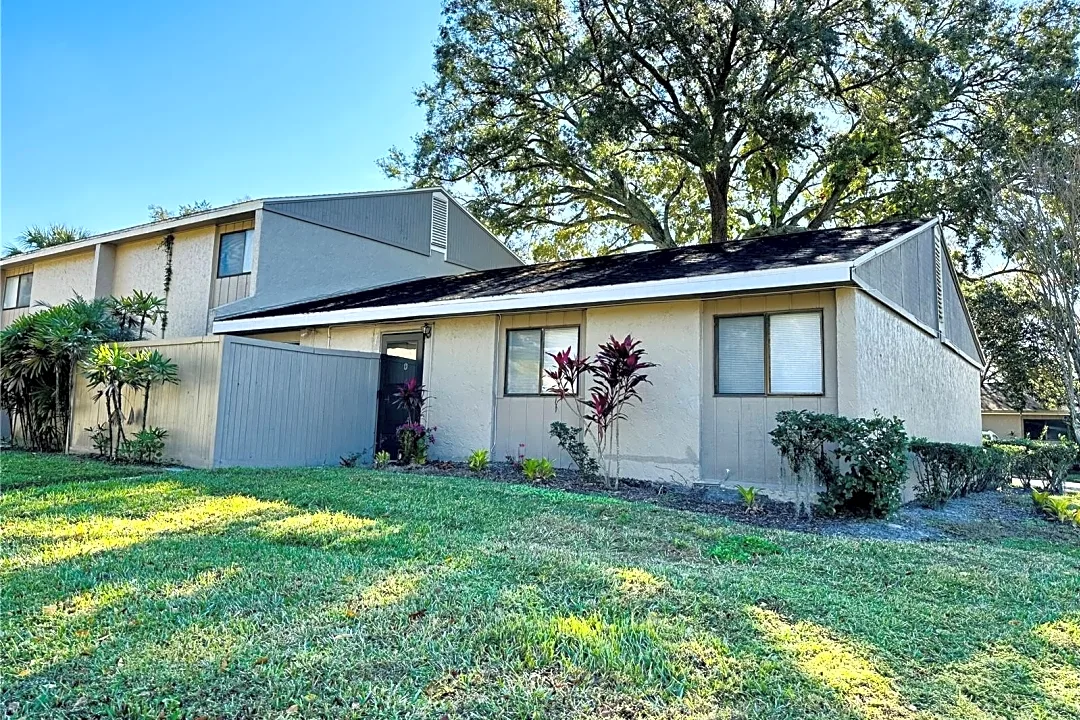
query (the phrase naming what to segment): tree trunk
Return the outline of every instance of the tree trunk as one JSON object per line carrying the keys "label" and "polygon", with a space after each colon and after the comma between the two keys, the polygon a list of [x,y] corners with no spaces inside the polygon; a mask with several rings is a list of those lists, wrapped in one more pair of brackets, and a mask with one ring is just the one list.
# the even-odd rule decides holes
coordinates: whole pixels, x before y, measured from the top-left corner
{"label": "tree trunk", "polygon": [[710,204],[710,242],[723,245],[729,241],[728,222],[729,194],[730,186],[730,175],[727,168],[719,168],[711,172],[703,172],[702,177],[708,196]]}
{"label": "tree trunk", "polygon": [[145,432],[147,425],[147,418],[149,399],[151,384],[148,382],[144,389],[144,397],[141,429]]}

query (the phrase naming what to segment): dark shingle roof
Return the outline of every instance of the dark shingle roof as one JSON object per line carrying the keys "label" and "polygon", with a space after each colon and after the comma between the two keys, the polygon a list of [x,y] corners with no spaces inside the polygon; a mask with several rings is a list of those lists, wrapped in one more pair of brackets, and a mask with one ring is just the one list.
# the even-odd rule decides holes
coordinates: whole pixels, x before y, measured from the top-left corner
{"label": "dark shingle roof", "polygon": [[898,220],[868,226],[805,231],[743,240],[725,246],[699,245],[505,268],[454,275],[419,279],[313,300],[303,301],[273,309],[219,316],[219,320],[264,317],[461,299],[523,294],[661,280],[853,261],[860,256],[925,224],[926,220]]}
{"label": "dark shingle roof", "polygon": [[[1015,400],[1011,399],[1002,386],[983,386],[981,394],[981,407],[983,412],[1022,412],[1016,405]],[[1023,399],[1023,412],[1032,413],[1064,414],[1068,411],[1062,407],[1055,407],[1049,406],[1038,399],[1032,393],[1025,393]]]}

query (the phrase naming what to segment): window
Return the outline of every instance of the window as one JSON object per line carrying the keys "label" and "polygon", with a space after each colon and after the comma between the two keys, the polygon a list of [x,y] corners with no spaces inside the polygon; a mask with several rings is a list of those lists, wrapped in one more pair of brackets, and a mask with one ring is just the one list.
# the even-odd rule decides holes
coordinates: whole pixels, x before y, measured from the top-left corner
{"label": "window", "polygon": [[6,309],[26,307],[30,305],[32,289],[33,272],[6,277],[4,285],[2,308]]}
{"label": "window", "polygon": [[715,351],[716,365],[715,390],[716,394],[775,395],[823,395],[823,377],[824,369],[822,335],[823,316],[820,311],[716,317],[715,334]]}
{"label": "window", "polygon": [[221,234],[219,244],[218,277],[226,277],[250,273],[252,268],[252,239],[253,231],[249,229],[240,231]]}
{"label": "window", "polygon": [[570,349],[573,356],[577,355],[579,332],[578,326],[509,330],[507,334],[505,395],[527,395],[550,394],[554,388],[554,382],[544,374],[543,370],[555,370],[555,361],[550,355]]}

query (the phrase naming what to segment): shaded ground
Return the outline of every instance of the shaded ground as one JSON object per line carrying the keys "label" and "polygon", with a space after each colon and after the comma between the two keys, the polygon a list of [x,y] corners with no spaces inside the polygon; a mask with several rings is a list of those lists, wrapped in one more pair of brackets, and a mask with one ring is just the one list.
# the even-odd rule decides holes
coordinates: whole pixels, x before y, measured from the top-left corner
{"label": "shaded ground", "polygon": [[[901,542],[764,528],[655,504],[468,478],[338,469],[192,471],[89,481],[71,464],[58,483],[7,491],[0,498],[0,705],[10,717],[285,718],[767,718],[1017,720],[1080,718],[1080,556],[1074,536],[1055,539],[1056,525],[982,516],[994,510],[977,499],[961,519],[985,517],[983,534],[949,534],[949,541]],[[0,475],[15,467],[36,478],[35,457],[0,454]]]}
{"label": "shaded ground", "polygon": [[[585,483],[572,471],[558,470],[555,478],[535,484],[541,487],[588,495],[599,495],[719,516],[747,525],[823,535],[905,541],[943,540],[985,536],[994,532],[999,537],[1014,535],[1028,535],[1080,542],[1080,533],[1073,529],[1048,523],[1035,509],[1028,494],[1018,489],[999,492],[985,492],[953,500],[942,509],[930,510],[913,503],[905,506],[893,517],[886,520],[818,516],[797,518],[793,504],[762,499],[756,512],[749,513],[734,491],[710,486],[690,488],[628,480],[621,481],[617,489],[610,489],[599,483]],[[507,463],[493,463],[482,474],[473,473],[462,463],[437,462],[421,467],[389,468],[390,472],[463,477],[518,484],[530,484],[517,469]]]}

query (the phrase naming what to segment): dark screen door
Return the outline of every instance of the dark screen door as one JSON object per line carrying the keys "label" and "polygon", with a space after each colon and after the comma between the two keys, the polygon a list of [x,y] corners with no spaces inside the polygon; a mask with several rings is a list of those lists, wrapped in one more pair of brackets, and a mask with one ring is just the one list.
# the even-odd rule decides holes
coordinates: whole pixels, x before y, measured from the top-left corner
{"label": "dark screen door", "polygon": [[410,379],[414,379],[419,383],[422,379],[423,345],[424,336],[420,333],[384,334],[382,340],[380,378],[379,387],[376,450],[385,450],[396,459],[398,452],[396,429],[409,420],[406,411],[394,404],[393,397],[398,386]]}

